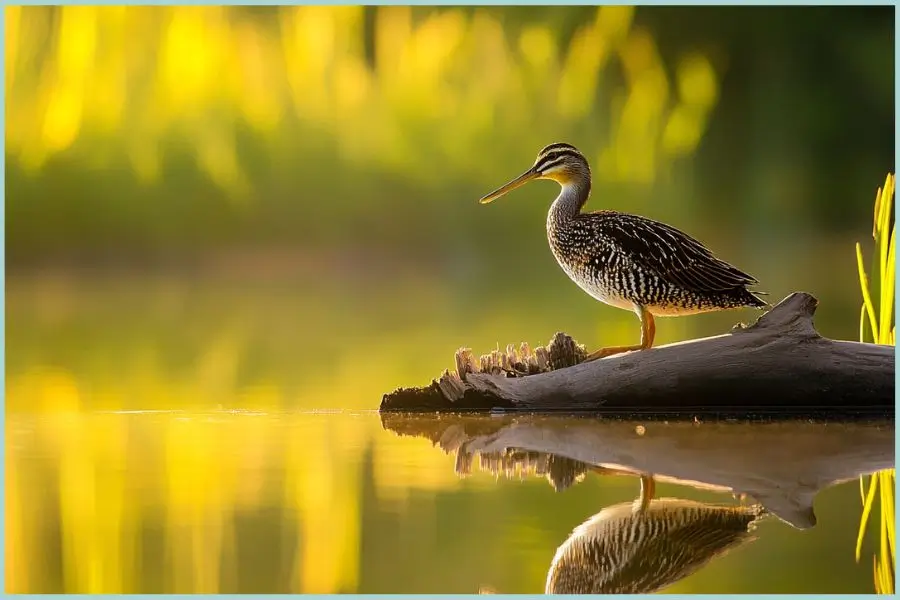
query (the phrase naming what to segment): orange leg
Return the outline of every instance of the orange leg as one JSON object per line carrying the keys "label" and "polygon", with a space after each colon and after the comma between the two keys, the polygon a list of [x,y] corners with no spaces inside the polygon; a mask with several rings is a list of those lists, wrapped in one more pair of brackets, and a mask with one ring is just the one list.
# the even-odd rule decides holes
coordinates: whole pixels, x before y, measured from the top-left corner
{"label": "orange leg", "polygon": [[640,493],[639,504],[637,508],[637,512],[645,512],[649,507],[651,502],[655,496],[655,480],[652,475],[645,475],[647,474],[641,476],[641,489]]}
{"label": "orange leg", "polygon": [[645,350],[651,348],[655,337],[655,323],[653,315],[644,308],[640,308],[638,313],[641,323],[641,343],[637,345],[625,346],[614,346],[601,348],[592,353],[587,357],[585,362],[594,360],[621,353],[639,350]]}
{"label": "orange leg", "polygon": [[[649,507],[656,494],[655,479],[652,474],[644,473],[640,475],[640,495],[634,505],[634,513],[645,512]],[[620,471],[614,468],[590,466],[590,470],[599,475],[621,475],[632,476],[635,474],[631,472]]]}

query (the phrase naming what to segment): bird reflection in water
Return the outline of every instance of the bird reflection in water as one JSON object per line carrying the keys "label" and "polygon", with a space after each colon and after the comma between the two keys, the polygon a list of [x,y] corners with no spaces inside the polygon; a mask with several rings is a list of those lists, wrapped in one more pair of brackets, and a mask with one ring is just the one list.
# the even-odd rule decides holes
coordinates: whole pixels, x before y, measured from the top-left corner
{"label": "bird reflection in water", "polygon": [[622,503],[605,508],[576,528],[568,539],[557,550],[548,573],[545,592],[555,594],[639,594],[659,591],[696,571],[713,559],[754,539],[752,532],[756,523],[766,512],[760,505],[744,506],[722,506],[672,498],[651,500],[643,510],[635,510],[634,503]]}
{"label": "bird reflection in water", "polygon": [[[659,591],[695,572],[712,560],[756,538],[752,534],[756,522],[767,513],[761,505],[718,505],[674,498],[653,499],[654,485],[652,476],[641,475],[641,495],[633,501],[607,507],[577,527],[557,551],[550,566],[545,589],[547,594],[639,594]],[[534,476],[545,477],[556,491],[562,491],[583,480],[588,473],[600,475],[636,475],[615,469],[594,466],[564,456],[517,449],[508,449],[503,452],[481,453],[478,459],[481,469],[506,478]],[[463,449],[457,455],[456,471],[461,475],[468,475],[474,463],[474,456]]]}

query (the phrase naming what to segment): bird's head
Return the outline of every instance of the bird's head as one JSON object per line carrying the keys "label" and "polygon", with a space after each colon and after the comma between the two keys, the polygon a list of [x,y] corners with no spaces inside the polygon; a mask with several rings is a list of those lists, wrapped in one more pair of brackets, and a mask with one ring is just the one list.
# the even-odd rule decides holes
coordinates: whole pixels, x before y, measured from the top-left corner
{"label": "bird's head", "polygon": [[587,161],[582,153],[572,145],[565,143],[553,143],[540,150],[532,167],[516,178],[480,199],[481,204],[488,203],[532,180],[539,179],[548,179],[553,180],[563,186],[575,182],[590,180],[590,169]]}

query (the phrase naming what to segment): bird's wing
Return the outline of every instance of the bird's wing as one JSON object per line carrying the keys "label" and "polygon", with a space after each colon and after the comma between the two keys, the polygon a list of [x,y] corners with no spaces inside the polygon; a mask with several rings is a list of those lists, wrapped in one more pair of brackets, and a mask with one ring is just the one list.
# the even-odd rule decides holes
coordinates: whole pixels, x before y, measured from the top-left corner
{"label": "bird's wing", "polygon": [[756,279],[733,266],[715,257],[712,252],[697,240],[673,227],[644,217],[619,213],[613,218],[602,218],[603,213],[590,213],[591,217],[602,217],[594,219],[595,226],[600,229],[599,234],[607,236],[615,241],[627,255],[639,265],[653,272],[662,279],[687,289],[698,291],[724,291],[757,283]]}

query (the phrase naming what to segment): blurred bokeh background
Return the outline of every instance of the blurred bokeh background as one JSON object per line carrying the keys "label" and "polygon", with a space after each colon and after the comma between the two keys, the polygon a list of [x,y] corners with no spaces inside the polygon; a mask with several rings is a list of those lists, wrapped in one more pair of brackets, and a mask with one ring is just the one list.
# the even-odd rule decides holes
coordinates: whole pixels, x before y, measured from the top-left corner
{"label": "blurred bokeh background", "polygon": [[[482,496],[501,506],[519,490],[463,487],[439,452],[383,434],[376,418],[339,416],[235,423],[220,414],[214,428],[203,415],[231,410],[371,409],[397,385],[423,384],[447,367],[461,344],[482,351],[511,342],[541,343],[562,329],[589,346],[633,342],[640,334],[635,316],[597,304],[567,279],[549,253],[543,223],[556,186],[536,183],[487,207],[475,200],[530,166],[539,147],[558,140],[575,144],[590,158],[596,182],[589,207],[637,212],[684,229],[754,276],[775,301],[798,289],[818,296],[817,327],[827,336],[856,339],[859,299],[853,243],[870,240],[873,196],[894,164],[894,7],[226,7],[5,7],[6,171],[7,581],[8,591],[156,591],[234,591],[461,591],[491,582],[430,566],[379,580],[390,556],[425,542],[438,562],[442,538],[388,537],[387,547],[363,541],[363,526],[382,532],[392,517],[415,528],[464,527]],[[867,591],[870,572],[851,563],[858,499],[854,489],[835,492],[849,521],[817,535],[820,548],[843,548],[800,567],[776,589],[721,588],[742,564],[687,580],[672,591],[799,591],[813,580],[824,591]],[[493,566],[503,591],[535,592],[555,545],[588,513],[569,519],[552,496],[531,490],[534,512],[556,520],[555,530],[533,521],[514,530],[537,549],[528,580],[515,578],[521,557]],[[753,311],[661,321],[659,343],[722,332]],[[261,545],[278,554],[281,575],[248,576],[256,585],[228,579],[221,565]],[[112,411],[185,411],[181,417],[140,423]],[[280,546],[269,541],[288,511],[297,535]],[[787,540],[769,558],[771,566],[797,549]],[[283,433],[293,422],[302,439]]]}

